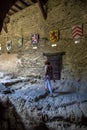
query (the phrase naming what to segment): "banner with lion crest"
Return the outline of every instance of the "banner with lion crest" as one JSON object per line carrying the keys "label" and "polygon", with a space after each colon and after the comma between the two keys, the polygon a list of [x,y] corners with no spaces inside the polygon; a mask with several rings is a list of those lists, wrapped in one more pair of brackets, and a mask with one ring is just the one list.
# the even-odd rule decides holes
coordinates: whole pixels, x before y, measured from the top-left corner
{"label": "banner with lion crest", "polygon": [[58,30],[53,30],[49,32],[50,38],[50,42],[54,42],[58,41]]}

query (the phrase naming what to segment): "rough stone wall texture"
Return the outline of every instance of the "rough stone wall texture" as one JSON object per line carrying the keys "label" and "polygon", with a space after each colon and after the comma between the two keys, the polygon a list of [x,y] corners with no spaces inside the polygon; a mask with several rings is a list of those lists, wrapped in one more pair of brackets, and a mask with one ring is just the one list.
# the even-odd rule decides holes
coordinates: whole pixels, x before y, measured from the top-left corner
{"label": "rough stone wall texture", "polygon": [[[44,60],[47,58],[43,56],[43,53],[65,52],[65,55],[63,57],[63,66],[61,75],[61,79],[67,79],[74,80],[78,81],[83,84],[83,82],[84,82],[86,86],[87,74],[87,24],[87,2],[85,1],[78,0],[78,1],[73,0],[66,1],[68,0],[48,0],[47,7],[47,18],[45,21],[42,15],[39,7],[37,3],[35,5],[25,9],[18,13],[17,13],[9,18],[11,19],[9,24],[8,25],[8,34],[6,34],[3,29],[0,38],[0,42],[2,45],[2,54],[0,57],[0,65],[1,67],[3,62],[3,70],[0,66],[0,71],[4,70],[7,71],[16,73],[16,74],[25,76],[32,75],[38,75],[43,74]],[[83,24],[83,38],[81,39],[79,44],[75,44],[71,34],[72,25],[73,26],[78,24]],[[60,34],[60,39],[55,43],[57,43],[57,47],[52,48],[49,39],[49,31],[54,30],[54,29],[58,29]],[[40,39],[37,50],[33,50],[31,44],[30,40],[31,36],[34,33],[39,33],[40,37]],[[6,46],[5,45],[8,39],[12,39],[12,49],[11,54],[5,55],[6,50]],[[23,45],[21,48],[17,48],[17,38],[23,36]],[[8,57],[12,59],[13,60],[9,60],[9,66],[6,64]],[[6,58],[4,58],[4,54]],[[11,69],[12,67],[13,65],[13,69]]]}
{"label": "rough stone wall texture", "polygon": [[24,126],[22,121],[21,120],[14,107],[12,103],[11,105],[11,103],[8,99],[6,96],[2,102],[0,98],[0,130],[9,130],[7,129],[12,130],[14,129],[17,130],[19,129],[24,130]]}

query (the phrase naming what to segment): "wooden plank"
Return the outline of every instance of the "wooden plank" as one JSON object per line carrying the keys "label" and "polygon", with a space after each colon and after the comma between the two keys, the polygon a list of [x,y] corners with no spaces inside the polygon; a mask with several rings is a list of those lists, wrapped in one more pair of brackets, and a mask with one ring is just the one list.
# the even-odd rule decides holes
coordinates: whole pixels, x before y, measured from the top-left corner
{"label": "wooden plank", "polygon": [[11,15],[15,13],[14,11],[10,9],[8,13],[8,16],[10,14]]}
{"label": "wooden plank", "polygon": [[18,1],[14,4],[16,4],[22,8],[22,9],[26,7],[28,7],[20,1]]}
{"label": "wooden plank", "polygon": [[25,2],[29,5],[34,4],[36,2],[32,0],[24,0],[24,2]]}
{"label": "wooden plank", "polygon": [[19,1],[22,3],[27,7],[28,5],[25,1],[21,0]]}
{"label": "wooden plank", "polygon": [[14,5],[20,10],[24,9],[20,6],[18,5],[17,4],[17,3]]}
{"label": "wooden plank", "polygon": [[40,1],[42,0],[37,0],[38,3],[41,11],[44,18],[45,20],[47,17],[47,15],[42,2]]}

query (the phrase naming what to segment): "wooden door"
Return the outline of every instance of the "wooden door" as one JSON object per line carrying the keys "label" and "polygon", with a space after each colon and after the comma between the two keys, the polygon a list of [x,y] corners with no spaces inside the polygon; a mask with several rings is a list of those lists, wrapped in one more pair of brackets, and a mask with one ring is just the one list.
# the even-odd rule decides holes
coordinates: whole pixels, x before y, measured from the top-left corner
{"label": "wooden door", "polygon": [[52,66],[54,71],[52,72],[54,72],[54,76],[56,80],[60,80],[61,79],[61,75],[62,65],[62,54],[61,53],[58,53],[54,54],[46,54],[44,55],[48,57],[47,58],[50,62]]}

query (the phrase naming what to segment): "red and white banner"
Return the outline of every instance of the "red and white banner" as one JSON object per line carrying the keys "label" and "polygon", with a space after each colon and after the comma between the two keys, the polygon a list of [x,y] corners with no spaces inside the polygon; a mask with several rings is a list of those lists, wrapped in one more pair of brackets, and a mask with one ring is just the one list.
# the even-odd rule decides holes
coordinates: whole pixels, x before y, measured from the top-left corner
{"label": "red and white banner", "polygon": [[82,25],[75,25],[77,26],[73,26],[72,29],[72,34],[73,38],[80,38],[83,34],[83,30]]}

